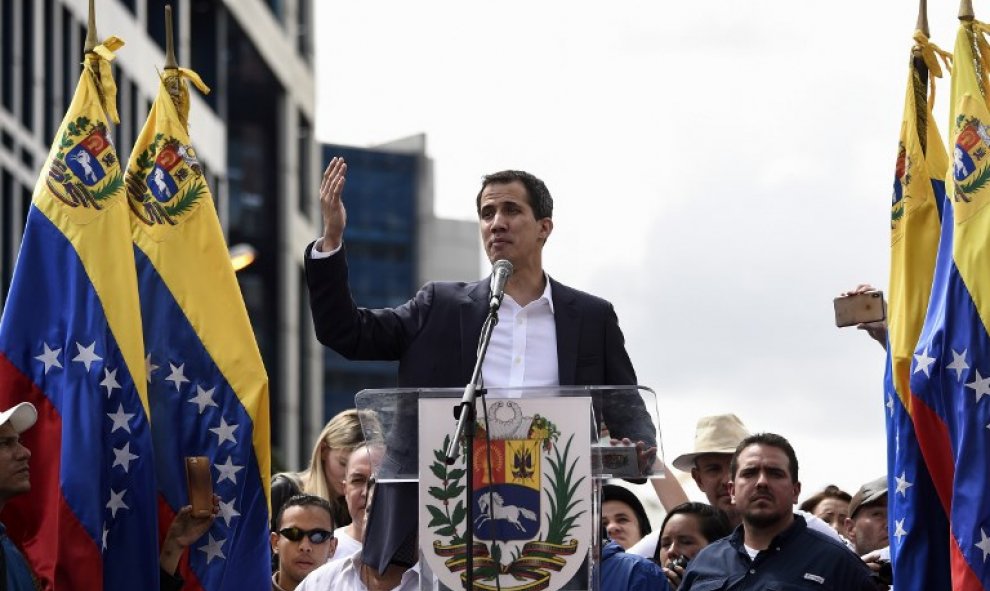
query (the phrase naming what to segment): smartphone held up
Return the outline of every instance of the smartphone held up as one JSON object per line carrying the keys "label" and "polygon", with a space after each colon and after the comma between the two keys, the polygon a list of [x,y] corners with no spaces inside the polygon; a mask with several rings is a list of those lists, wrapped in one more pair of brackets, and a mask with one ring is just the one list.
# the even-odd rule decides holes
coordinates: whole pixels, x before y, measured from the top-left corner
{"label": "smartphone held up", "polygon": [[886,305],[882,291],[871,291],[867,292],[857,293],[838,297],[833,300],[835,315],[835,322],[837,327],[844,327],[883,321],[886,320]]}

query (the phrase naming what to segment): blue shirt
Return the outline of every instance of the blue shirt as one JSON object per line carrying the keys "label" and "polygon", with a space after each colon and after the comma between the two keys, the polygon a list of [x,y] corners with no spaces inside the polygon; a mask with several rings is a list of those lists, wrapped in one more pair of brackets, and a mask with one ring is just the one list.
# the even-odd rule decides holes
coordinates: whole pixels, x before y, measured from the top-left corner
{"label": "blue shirt", "polygon": [[600,569],[600,591],[668,591],[667,579],[660,567],[651,560],[637,555],[625,553],[622,547],[610,540],[602,547]]}
{"label": "blue shirt", "polygon": [[717,541],[706,547],[690,562],[679,591],[751,591],[762,590],[872,591],[884,588],[861,559],[839,542],[819,532],[809,529],[801,516],[795,514],[793,524],[773,539],[767,549],[760,551],[752,561],[743,544],[743,525],[738,526],[730,536]]}
{"label": "blue shirt", "polygon": [[6,566],[7,591],[34,591],[35,588],[30,569],[25,558],[6,534],[5,526],[0,522],[0,544],[2,546]]}

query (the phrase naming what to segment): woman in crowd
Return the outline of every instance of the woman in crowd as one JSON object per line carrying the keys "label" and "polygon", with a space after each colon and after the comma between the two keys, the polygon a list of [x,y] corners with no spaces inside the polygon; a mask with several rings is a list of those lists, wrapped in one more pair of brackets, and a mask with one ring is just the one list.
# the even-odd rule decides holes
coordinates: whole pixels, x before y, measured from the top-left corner
{"label": "woman in crowd", "polygon": [[654,559],[663,568],[671,588],[676,590],[679,586],[689,561],[695,557],[705,546],[731,533],[731,528],[725,515],[706,503],[688,502],[679,505],[670,510],[663,521]]}
{"label": "woman in crowd", "polygon": [[[284,502],[289,498],[301,493],[316,495],[328,500],[332,508],[335,526],[339,527],[350,524],[351,520],[344,497],[344,483],[348,458],[353,450],[364,443],[361,419],[377,420],[364,412],[361,417],[356,409],[350,409],[337,414],[326,424],[314,446],[309,466],[306,470],[296,473],[285,472],[274,475],[271,483],[272,516],[276,515]],[[273,522],[272,531],[275,527]]]}
{"label": "woman in crowd", "polygon": [[641,502],[631,490],[618,485],[605,484],[602,488],[602,509],[601,513],[602,527],[606,536],[620,545],[624,550],[629,548],[652,531],[645,509]]}
{"label": "woman in crowd", "polygon": [[804,501],[799,508],[828,523],[834,529],[842,535],[845,520],[848,516],[851,496],[834,485],[828,485],[825,489]]}

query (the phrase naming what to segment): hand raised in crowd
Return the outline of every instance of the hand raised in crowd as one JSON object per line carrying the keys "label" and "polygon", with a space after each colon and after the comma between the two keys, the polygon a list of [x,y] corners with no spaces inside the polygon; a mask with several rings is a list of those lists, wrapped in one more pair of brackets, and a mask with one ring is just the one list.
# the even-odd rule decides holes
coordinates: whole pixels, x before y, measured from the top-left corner
{"label": "hand raised in crowd", "polygon": [[346,178],[347,166],[342,157],[333,157],[324,172],[320,189],[320,198],[321,208],[324,224],[324,232],[322,245],[318,245],[321,252],[328,252],[334,250],[341,245],[344,229],[346,225],[346,213],[341,197]]}
{"label": "hand raised in crowd", "polygon": [[180,558],[184,549],[200,538],[208,531],[219,511],[220,497],[213,494],[213,506],[210,514],[206,516],[194,516],[191,505],[185,506],[178,512],[170,525],[160,553],[160,565],[162,569],[171,574],[175,573]]}
{"label": "hand raised in crowd", "polygon": [[[866,331],[868,335],[879,343],[885,350],[887,345],[887,322],[885,320],[877,322],[861,323],[857,325],[857,329]],[[855,289],[839,294],[843,297],[865,293],[869,293],[879,291],[870,284],[860,284]]]}

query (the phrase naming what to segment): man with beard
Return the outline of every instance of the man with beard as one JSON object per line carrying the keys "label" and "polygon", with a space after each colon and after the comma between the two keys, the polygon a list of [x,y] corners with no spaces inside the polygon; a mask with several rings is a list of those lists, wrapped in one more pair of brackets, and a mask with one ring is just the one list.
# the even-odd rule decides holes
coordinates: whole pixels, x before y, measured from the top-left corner
{"label": "man with beard", "polygon": [[762,590],[782,585],[795,589],[834,589],[871,591],[884,588],[863,562],[842,544],[808,527],[803,517],[794,514],[793,509],[801,490],[796,454],[786,438],[770,433],[759,433],[746,438],[737,448],[730,462],[729,493],[743,521],[731,535],[708,546],[691,562],[684,576],[681,591],[695,589],[735,591]]}

